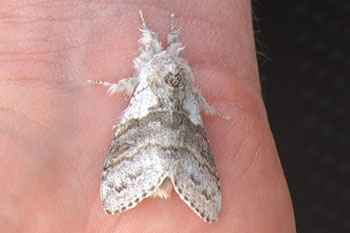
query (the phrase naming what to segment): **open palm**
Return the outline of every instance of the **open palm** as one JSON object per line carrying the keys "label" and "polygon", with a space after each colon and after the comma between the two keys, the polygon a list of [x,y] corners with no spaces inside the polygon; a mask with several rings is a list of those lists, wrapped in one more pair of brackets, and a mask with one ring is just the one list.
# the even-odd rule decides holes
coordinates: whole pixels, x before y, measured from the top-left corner
{"label": "open palm", "polygon": [[[267,232],[271,233],[294,232],[293,214],[288,191],[269,127],[260,92],[250,17],[249,1],[223,1],[219,3],[204,3],[198,8],[191,6],[195,1],[176,2],[152,7],[138,3],[105,3],[65,1],[34,4],[16,1],[16,5],[2,4],[0,58],[0,186],[0,232]],[[231,117],[230,121],[214,116],[203,116],[221,180],[223,193],[222,211],[218,222],[214,224],[205,223],[188,208],[174,192],[170,200],[147,199],[133,209],[118,216],[111,216],[104,213],[99,196],[99,183],[104,160],[114,133],[112,126],[117,123],[120,115],[128,102],[125,95],[108,96],[104,88],[88,85],[85,80],[96,79],[115,81],[133,75],[132,61],[138,48],[140,21],[138,17],[138,9],[143,10],[149,21],[150,26],[163,40],[168,32],[170,11],[177,13],[178,25],[182,26],[179,39],[186,45],[183,57],[189,62],[196,78],[196,85],[212,106]],[[185,6],[195,9],[181,14]],[[219,9],[228,14],[219,14]]]}

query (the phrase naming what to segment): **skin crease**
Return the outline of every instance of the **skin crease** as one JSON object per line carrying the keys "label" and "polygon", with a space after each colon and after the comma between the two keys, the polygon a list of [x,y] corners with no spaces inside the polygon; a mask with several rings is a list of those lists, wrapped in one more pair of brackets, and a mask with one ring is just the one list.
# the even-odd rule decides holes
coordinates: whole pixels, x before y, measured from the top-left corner
{"label": "skin crease", "polygon": [[[253,35],[250,4],[249,0],[199,1],[143,1],[139,0],[129,1],[20,1],[1,1],[0,22],[0,185],[0,229],[5,232],[219,232],[292,233],[296,231],[291,201],[261,97]],[[205,223],[186,206],[174,192],[170,200],[147,199],[135,208],[118,216],[111,216],[104,213],[99,196],[99,183],[105,157],[114,133],[112,126],[118,122],[118,118],[127,105],[128,100],[125,95],[108,96],[105,88],[86,84],[87,79],[116,81],[133,75],[132,59],[137,55],[141,24],[138,13],[140,8],[143,12],[150,28],[157,33],[165,43],[170,26],[169,18],[171,11],[175,13],[176,25],[181,26],[180,39],[186,46],[183,56],[189,63],[196,79],[195,85],[211,105],[232,118],[228,121],[216,116],[203,115],[222,185],[223,193],[222,211],[218,222],[213,224]]]}

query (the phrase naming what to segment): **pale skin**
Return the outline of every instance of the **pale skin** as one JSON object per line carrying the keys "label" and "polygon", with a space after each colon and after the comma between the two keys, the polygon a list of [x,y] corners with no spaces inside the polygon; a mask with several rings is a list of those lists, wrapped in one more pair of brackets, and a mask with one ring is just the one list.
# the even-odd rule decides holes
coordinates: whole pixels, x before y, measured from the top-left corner
{"label": "pale skin", "polygon": [[[0,16],[0,160],[0,229],[5,232],[218,232],[295,233],[295,227],[292,206],[289,193],[269,126],[261,95],[255,53],[250,5],[250,1],[143,1],[139,0],[114,2],[67,1],[31,2],[23,1],[2,1]],[[103,210],[99,195],[99,183],[104,160],[114,133],[112,129],[128,101],[126,95],[118,94],[111,96],[106,93],[106,88],[88,85],[86,80],[103,80],[114,82],[133,75],[132,59],[137,55],[141,24],[138,13],[141,8],[151,28],[164,42],[169,31],[169,17],[171,12],[175,13],[177,25],[181,26],[179,38],[186,46],[183,55],[191,67],[195,77],[195,85],[211,106],[230,117],[228,121],[221,117],[202,114],[221,180],[223,195],[222,211],[218,222],[213,224],[205,223],[196,215],[173,193],[169,200],[147,199],[135,208],[117,216],[107,215]]]}

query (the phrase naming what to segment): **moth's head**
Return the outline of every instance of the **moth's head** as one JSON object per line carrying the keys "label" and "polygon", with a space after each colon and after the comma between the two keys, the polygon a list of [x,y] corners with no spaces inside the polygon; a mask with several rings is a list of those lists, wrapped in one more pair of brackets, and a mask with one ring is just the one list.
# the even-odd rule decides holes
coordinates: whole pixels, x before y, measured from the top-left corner
{"label": "moth's head", "polygon": [[175,62],[172,62],[168,64],[164,64],[163,72],[162,72],[161,76],[163,80],[162,80],[165,86],[170,89],[174,89],[180,90],[184,89],[186,81],[186,74],[181,66],[181,65],[176,64]]}
{"label": "moth's head", "polygon": [[190,88],[192,88],[193,82],[193,76],[191,71],[189,67],[185,61],[181,58],[165,51],[162,51],[154,56],[148,63],[148,78],[149,82],[154,90],[158,92],[165,93],[168,97],[174,98],[184,96],[185,92]]}

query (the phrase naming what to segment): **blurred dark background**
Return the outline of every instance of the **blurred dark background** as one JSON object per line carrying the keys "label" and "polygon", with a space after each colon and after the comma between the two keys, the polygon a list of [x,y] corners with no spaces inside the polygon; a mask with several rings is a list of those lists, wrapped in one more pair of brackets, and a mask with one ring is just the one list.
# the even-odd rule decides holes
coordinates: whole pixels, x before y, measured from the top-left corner
{"label": "blurred dark background", "polygon": [[267,108],[271,126],[291,193],[295,211],[298,233],[350,233],[350,53],[350,0],[321,0],[317,1],[277,0],[254,1],[253,5],[255,16],[255,25],[257,48],[262,54],[258,55],[264,100]]}

